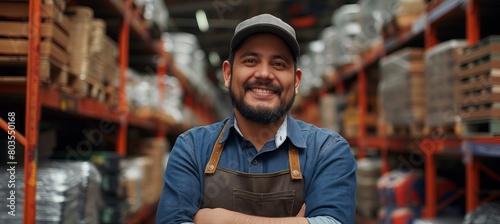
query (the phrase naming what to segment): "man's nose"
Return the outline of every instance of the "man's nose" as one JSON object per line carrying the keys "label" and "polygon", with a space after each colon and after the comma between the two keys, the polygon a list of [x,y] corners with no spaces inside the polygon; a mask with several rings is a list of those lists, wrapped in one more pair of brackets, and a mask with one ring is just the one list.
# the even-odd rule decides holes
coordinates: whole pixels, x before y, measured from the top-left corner
{"label": "man's nose", "polygon": [[271,69],[271,66],[266,63],[262,63],[258,68],[255,75],[258,78],[267,79],[271,79],[273,76]]}

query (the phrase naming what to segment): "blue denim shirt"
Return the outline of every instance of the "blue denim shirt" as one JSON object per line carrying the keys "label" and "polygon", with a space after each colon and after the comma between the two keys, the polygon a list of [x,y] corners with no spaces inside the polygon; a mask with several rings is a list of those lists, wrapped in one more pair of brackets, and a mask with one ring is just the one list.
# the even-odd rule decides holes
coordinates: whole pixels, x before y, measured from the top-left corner
{"label": "blue denim shirt", "polygon": [[[225,147],[219,162],[219,167],[250,173],[266,173],[289,169],[287,143],[277,147],[273,138],[267,142],[258,153],[251,142],[245,139],[235,131],[234,115],[220,122],[211,125],[194,128],[182,134],[178,137],[170,154],[169,160],[164,177],[165,184],[157,211],[157,223],[192,223],[194,216],[201,207],[203,196],[204,170],[207,164],[216,140],[226,121],[230,122],[227,130],[221,138],[221,142],[225,142]],[[301,121],[293,119],[288,113],[287,118],[287,132],[288,140],[299,149],[300,165],[303,177],[306,208],[306,216],[311,223],[338,223],[349,224],[354,223],[355,212],[356,172],[357,165],[346,140],[338,134],[327,129],[321,129]]]}

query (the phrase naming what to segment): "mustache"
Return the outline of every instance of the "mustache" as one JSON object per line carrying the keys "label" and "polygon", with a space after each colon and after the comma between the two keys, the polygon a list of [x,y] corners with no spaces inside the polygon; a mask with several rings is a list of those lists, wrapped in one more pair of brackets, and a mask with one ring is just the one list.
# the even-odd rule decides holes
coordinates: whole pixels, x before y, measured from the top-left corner
{"label": "mustache", "polygon": [[252,88],[261,87],[265,87],[277,93],[281,93],[283,90],[283,88],[279,86],[275,85],[271,82],[264,81],[260,80],[255,80],[257,81],[249,82],[245,83],[244,88],[246,90],[248,90]]}

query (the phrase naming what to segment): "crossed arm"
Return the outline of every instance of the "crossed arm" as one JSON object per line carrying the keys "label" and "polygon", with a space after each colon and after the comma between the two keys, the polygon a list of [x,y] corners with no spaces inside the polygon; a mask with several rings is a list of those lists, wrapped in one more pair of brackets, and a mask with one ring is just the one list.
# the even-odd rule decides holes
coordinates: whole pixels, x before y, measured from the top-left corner
{"label": "crossed arm", "polygon": [[210,209],[208,208],[200,209],[194,218],[194,223],[199,224],[232,224],[236,223],[241,224],[258,224],[262,223],[285,224],[308,224],[308,220],[304,217],[305,213],[305,206],[304,204],[296,217],[275,218],[271,218],[254,216],[247,215],[240,213],[220,208]]}

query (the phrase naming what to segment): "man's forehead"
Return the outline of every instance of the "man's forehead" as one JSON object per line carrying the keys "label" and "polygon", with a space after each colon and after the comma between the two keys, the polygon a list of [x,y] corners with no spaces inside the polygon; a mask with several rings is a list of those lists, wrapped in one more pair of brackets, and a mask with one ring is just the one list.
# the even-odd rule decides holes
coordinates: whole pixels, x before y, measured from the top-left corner
{"label": "man's forehead", "polygon": [[[266,51],[270,51],[277,50],[271,54],[280,56],[288,58],[292,58],[292,54],[291,50],[284,40],[283,40],[278,36],[268,33],[260,33],[247,37],[241,44],[241,45],[235,53],[241,55],[247,55],[251,53],[256,55],[254,56],[262,56],[262,53]],[[279,44],[271,40],[273,39],[279,42]]]}

